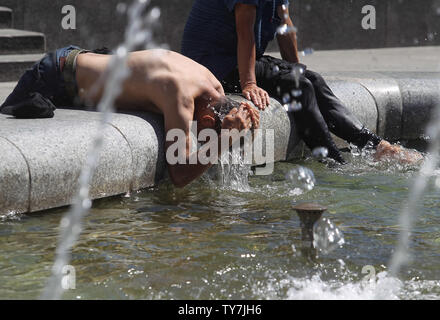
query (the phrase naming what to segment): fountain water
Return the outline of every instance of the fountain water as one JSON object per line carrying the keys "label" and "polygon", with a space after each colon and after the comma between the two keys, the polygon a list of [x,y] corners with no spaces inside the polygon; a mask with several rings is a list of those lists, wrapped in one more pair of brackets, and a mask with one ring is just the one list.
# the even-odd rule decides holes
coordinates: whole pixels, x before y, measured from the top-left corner
{"label": "fountain water", "polygon": [[232,152],[222,154],[219,160],[219,164],[218,166],[220,170],[220,184],[224,187],[229,188],[233,190],[243,192],[248,192],[252,190],[249,184],[248,177],[251,170],[251,165],[246,159],[246,155],[244,154],[249,148],[250,141],[246,138],[242,147],[235,145]]}
{"label": "fountain water", "polygon": [[[82,219],[92,204],[88,197],[90,183],[103,143],[103,137],[101,133],[111,117],[114,101],[117,97],[122,83],[128,74],[126,63],[128,52],[137,46],[151,40],[151,33],[148,28],[158,19],[159,11],[155,8],[146,16],[142,15],[149,3],[149,0],[136,0],[128,11],[129,19],[129,25],[127,29],[125,43],[118,48],[109,69],[104,95],[97,108],[103,113],[99,129],[80,179],[80,188],[74,204],[71,209],[61,221],[61,229],[60,242],[56,252],[57,257],[53,267],[53,273],[42,297],[46,299],[57,299],[61,297],[63,290],[61,283],[63,267],[68,264],[70,257],[70,252],[81,231]],[[401,214],[400,223],[402,229],[397,249],[390,263],[390,275],[396,277],[400,269],[407,261],[407,256],[411,226],[416,218],[417,204],[425,189],[429,178],[438,164],[439,160],[438,155],[440,151],[440,129],[436,125],[440,119],[440,110],[436,110],[436,115],[428,130],[432,142],[429,152],[431,156],[424,164],[412,188],[408,203]],[[224,157],[221,162],[223,185],[242,191],[249,191],[248,177],[250,165],[240,163],[240,159],[231,159]],[[328,243],[332,235],[327,230],[334,231],[333,225],[328,221],[323,221],[324,225],[318,225],[314,230],[316,238],[323,243],[321,248],[332,248],[335,242],[338,246],[343,243],[338,232],[334,232],[339,240]],[[305,170],[299,170],[291,176],[299,181],[306,179],[306,190],[313,188],[315,181],[312,173],[300,174]],[[326,150],[321,149],[313,151],[317,157],[325,156]],[[294,73],[296,80],[302,74],[303,70],[295,68]],[[279,33],[293,32],[297,29],[282,28]],[[302,93],[298,90],[291,92],[291,96],[296,97]],[[289,101],[285,101],[289,111],[294,111],[297,106],[289,107]],[[312,49],[306,51],[304,55],[313,53]],[[290,291],[292,298],[295,294],[293,287]],[[375,298],[380,297],[377,288]],[[306,294],[305,290],[301,289],[301,294]],[[399,284],[392,282],[393,287]],[[325,232],[325,237],[321,236]]]}
{"label": "fountain water", "polygon": [[440,105],[432,112],[434,113],[431,121],[427,129],[427,134],[429,137],[431,142],[428,151],[428,155],[412,185],[409,197],[407,203],[404,207],[399,219],[399,222],[401,230],[399,238],[399,242],[395,252],[390,262],[390,275],[397,277],[400,270],[409,260],[409,249],[410,233],[418,212],[417,207],[426,189],[429,180],[433,175],[439,163],[440,143],[440,128],[438,125],[440,122]]}
{"label": "fountain water", "polygon": [[104,86],[104,93],[99,103],[97,108],[101,113],[101,119],[94,139],[79,179],[79,190],[71,208],[62,219],[60,225],[61,230],[59,243],[56,252],[56,259],[52,268],[52,275],[42,295],[42,299],[59,299],[63,293],[62,280],[64,267],[69,264],[70,256],[70,251],[81,233],[83,216],[87,213],[91,206],[91,201],[89,198],[89,190],[94,171],[95,170],[104,141],[104,137],[103,133],[111,118],[114,107],[114,102],[121,92],[122,84],[129,74],[126,64],[129,52],[142,45],[147,48],[151,47],[152,34],[151,29],[160,15],[160,11],[157,7],[147,11],[149,0],[135,0],[128,10],[128,24],[125,35],[125,40],[123,44],[117,48],[116,53],[112,58],[106,76],[107,80]]}

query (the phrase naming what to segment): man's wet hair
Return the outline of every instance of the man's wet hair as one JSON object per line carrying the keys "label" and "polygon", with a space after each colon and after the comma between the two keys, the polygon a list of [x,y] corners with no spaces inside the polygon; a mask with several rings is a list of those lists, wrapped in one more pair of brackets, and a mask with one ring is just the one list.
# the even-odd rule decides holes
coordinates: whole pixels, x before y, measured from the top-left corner
{"label": "man's wet hair", "polygon": [[240,107],[241,103],[234,100],[228,97],[223,97],[218,101],[214,104],[213,104],[207,107],[211,108],[214,112],[215,116],[215,129],[217,132],[221,132],[222,124],[225,117],[232,109],[237,108],[237,109]]}

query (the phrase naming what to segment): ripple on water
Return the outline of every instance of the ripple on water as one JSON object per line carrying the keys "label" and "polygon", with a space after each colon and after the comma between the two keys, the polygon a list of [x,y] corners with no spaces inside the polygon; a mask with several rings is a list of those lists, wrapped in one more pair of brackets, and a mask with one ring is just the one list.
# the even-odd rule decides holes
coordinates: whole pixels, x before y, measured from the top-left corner
{"label": "ripple on water", "polygon": [[[174,189],[167,181],[150,190],[146,190],[126,198],[117,198],[95,201],[91,211],[85,220],[84,231],[74,248],[72,264],[76,268],[78,284],[74,294],[67,291],[66,298],[134,298],[217,299],[228,298],[251,299],[299,299],[303,298],[342,299],[372,299],[379,286],[393,280],[386,276],[375,284],[363,284],[361,270],[364,265],[373,265],[378,274],[384,271],[396,242],[398,231],[397,218],[414,171],[396,172],[383,171],[355,157],[359,164],[331,168],[325,164],[310,160],[296,163],[278,163],[272,176],[253,176],[248,180],[252,191],[240,192],[199,181],[182,190]],[[40,294],[49,273],[55,247],[61,210],[23,216],[20,220],[0,221],[2,253],[0,267],[5,273],[0,276],[0,298],[35,298]],[[402,275],[399,291],[385,293],[385,299],[439,298],[438,281],[440,277],[438,218],[439,201],[436,187],[428,190],[422,208],[420,223],[416,225],[412,250],[414,258],[410,269]],[[292,245],[299,248],[300,240],[299,222],[291,204],[298,201],[318,201],[329,207],[325,215],[342,230],[346,242],[343,246],[320,258],[318,265],[311,263],[292,251]],[[315,187],[311,190],[304,189],[302,194],[291,194],[292,184],[285,177],[287,173],[298,166],[309,168],[315,175]],[[344,268],[339,262],[344,261]]]}

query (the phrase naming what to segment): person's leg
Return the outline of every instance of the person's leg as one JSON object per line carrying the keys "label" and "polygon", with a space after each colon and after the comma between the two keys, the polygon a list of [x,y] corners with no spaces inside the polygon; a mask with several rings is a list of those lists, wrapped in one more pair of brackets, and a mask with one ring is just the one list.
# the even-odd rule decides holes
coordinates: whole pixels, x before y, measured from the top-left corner
{"label": "person's leg", "polygon": [[[256,73],[257,83],[268,92],[270,96],[276,99],[283,104],[287,93],[290,99],[300,102],[302,107],[298,110],[294,111],[293,118],[298,132],[301,137],[307,146],[312,150],[318,147],[323,147],[327,148],[329,157],[341,163],[346,163],[339,150],[335,144],[330,134],[329,129],[324,118],[319,109],[313,84],[308,79],[303,76],[294,76],[293,69],[296,68],[305,70],[307,66],[300,64],[294,64],[268,56],[264,56],[256,61]],[[298,90],[302,93],[298,96],[292,95],[292,90]]]}
{"label": "person's leg", "polygon": [[[325,120],[319,109],[314,88],[311,82],[302,75],[298,80],[299,86],[298,90],[301,90],[301,95],[295,99],[301,103],[301,109],[294,111],[293,118],[298,132],[305,143],[311,150],[319,147],[323,147],[327,148],[329,157],[341,163],[345,163],[339,150],[335,144],[330,134],[329,129]],[[270,95],[276,95],[276,92],[269,92]],[[283,92],[283,86],[281,86],[281,92]]]}
{"label": "person's leg", "polygon": [[[315,95],[315,91],[311,82],[303,76],[295,79],[292,73],[292,65],[275,58],[264,56],[256,61],[256,76],[258,85],[269,93],[269,95],[282,103],[283,95],[288,92],[290,93],[298,84],[302,94],[298,97],[291,97],[301,103],[302,108],[294,112],[293,118],[297,129],[297,131],[307,146],[312,150],[318,147],[324,147],[328,149],[328,156],[341,163],[346,163],[332,139],[327,125],[319,109]],[[225,92],[236,93],[241,92],[240,87],[238,70],[235,70],[224,79],[223,84]],[[302,64],[298,67],[306,68]]]}
{"label": "person's leg", "polygon": [[382,139],[373,133],[362,124],[344,105],[334,94],[325,81],[322,76],[315,72],[307,70],[304,75],[308,80],[310,80],[314,87],[319,108],[329,128],[329,130],[337,136],[349,142],[354,144],[360,148],[364,148],[367,144],[371,144],[372,147],[376,147]]}
{"label": "person's leg", "polygon": [[52,52],[47,54],[30,69],[25,72],[21,77],[13,91],[8,97],[0,108],[1,111],[5,113],[9,113],[8,107],[10,107],[18,104],[29,98],[31,93],[38,93],[48,99],[52,100],[56,94],[59,83],[59,72],[57,71],[56,60],[56,52]]}

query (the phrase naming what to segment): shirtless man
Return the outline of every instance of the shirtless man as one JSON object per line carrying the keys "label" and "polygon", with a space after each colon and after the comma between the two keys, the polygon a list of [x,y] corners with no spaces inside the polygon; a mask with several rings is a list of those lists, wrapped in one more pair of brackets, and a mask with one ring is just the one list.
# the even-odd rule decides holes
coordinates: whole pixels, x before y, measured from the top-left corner
{"label": "shirtless man", "polygon": [[[172,129],[182,129],[186,136],[186,160],[190,157],[191,144],[190,133],[190,121],[197,120],[199,131],[206,128],[246,130],[259,127],[259,112],[246,103],[236,104],[224,97],[224,92],[220,83],[205,67],[177,53],[164,50],[149,50],[130,53],[127,64],[131,72],[123,85],[122,91],[115,103],[118,110],[126,110],[149,111],[163,114],[166,133]],[[70,106],[77,102],[97,105],[103,93],[103,84],[99,80],[105,73],[113,56],[83,50],[73,45],[48,54],[31,69],[24,74],[14,90],[1,107],[0,111],[7,112],[8,107],[16,105],[37,91],[41,99],[53,102],[57,107]],[[178,187],[183,187],[203,174],[213,163],[204,164],[187,162],[167,166],[172,182]],[[229,105],[228,113],[222,123],[212,108]],[[225,151],[221,145],[222,136],[218,134],[219,144],[218,156]],[[164,148],[168,149],[175,141],[167,141]],[[223,147],[229,150],[229,145]]]}

